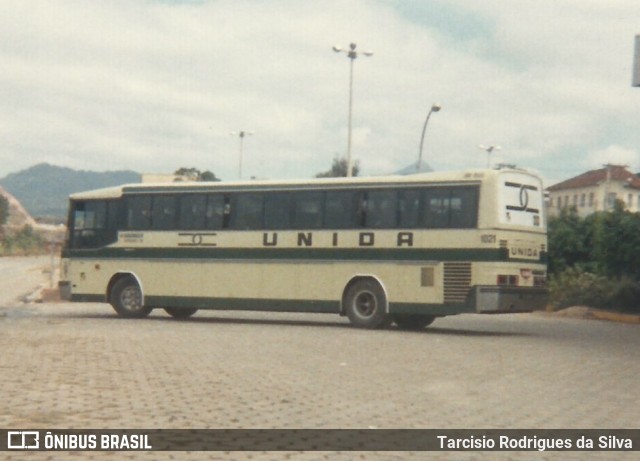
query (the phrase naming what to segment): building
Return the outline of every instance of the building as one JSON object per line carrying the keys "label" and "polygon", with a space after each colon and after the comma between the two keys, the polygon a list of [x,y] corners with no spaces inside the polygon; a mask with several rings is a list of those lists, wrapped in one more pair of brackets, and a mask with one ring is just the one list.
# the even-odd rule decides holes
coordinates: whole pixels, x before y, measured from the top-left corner
{"label": "building", "polygon": [[583,217],[595,212],[613,209],[616,200],[622,201],[626,209],[633,212],[640,212],[640,177],[627,170],[625,166],[609,164],[599,170],[592,170],[561,182],[547,188],[549,196],[548,207],[549,216],[557,216],[563,208],[575,207],[579,216]]}

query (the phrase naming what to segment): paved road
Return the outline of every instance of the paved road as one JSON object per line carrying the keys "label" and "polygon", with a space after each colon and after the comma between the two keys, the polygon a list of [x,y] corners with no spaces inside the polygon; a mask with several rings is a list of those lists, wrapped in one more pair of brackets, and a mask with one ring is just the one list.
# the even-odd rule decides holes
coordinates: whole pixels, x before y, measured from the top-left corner
{"label": "paved road", "polygon": [[[0,372],[3,399],[0,403],[0,428],[508,428],[640,428],[639,360],[640,325],[561,318],[539,314],[491,316],[468,315],[440,319],[423,332],[359,331],[337,316],[287,314],[200,312],[189,321],[175,321],[159,310],[144,320],[119,320],[108,305],[74,304],[25,304],[2,295],[0,313]],[[633,459],[633,453],[324,453],[160,453],[75,453],[68,456],[85,459],[338,459]],[[48,275],[34,268],[46,265],[43,259],[15,263],[35,287],[48,281]],[[32,459],[60,459],[60,453],[33,453]],[[23,454],[4,452],[0,459],[25,459]],[[0,293],[8,287],[0,282]]]}
{"label": "paved road", "polygon": [[4,311],[3,307],[15,305],[16,300],[20,300],[32,293],[37,288],[41,286],[50,287],[51,259],[49,256],[40,256],[36,257],[0,257],[0,316]]}

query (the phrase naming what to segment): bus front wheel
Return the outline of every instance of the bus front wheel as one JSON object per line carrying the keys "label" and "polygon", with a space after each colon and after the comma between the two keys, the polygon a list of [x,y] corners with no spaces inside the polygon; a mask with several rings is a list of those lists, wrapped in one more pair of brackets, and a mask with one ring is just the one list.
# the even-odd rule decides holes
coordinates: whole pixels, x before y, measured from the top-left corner
{"label": "bus front wheel", "polygon": [[383,289],[376,281],[369,279],[366,279],[355,282],[347,291],[344,299],[346,313],[351,323],[356,327],[373,329],[387,326],[390,320],[386,310],[386,296]]}
{"label": "bus front wheel", "polygon": [[393,316],[393,321],[400,329],[407,330],[415,331],[423,329],[427,326],[431,324],[435,320],[435,316],[431,315],[410,315],[397,314]]}
{"label": "bus front wheel", "polygon": [[120,279],[114,284],[110,294],[110,302],[115,311],[122,317],[129,318],[144,318],[150,314],[152,307],[144,306],[142,302],[142,293],[139,285],[132,277],[126,277]]}
{"label": "bus front wheel", "polygon": [[185,319],[190,317],[196,313],[198,309],[196,308],[185,308],[167,307],[163,309],[172,317],[178,319]]}

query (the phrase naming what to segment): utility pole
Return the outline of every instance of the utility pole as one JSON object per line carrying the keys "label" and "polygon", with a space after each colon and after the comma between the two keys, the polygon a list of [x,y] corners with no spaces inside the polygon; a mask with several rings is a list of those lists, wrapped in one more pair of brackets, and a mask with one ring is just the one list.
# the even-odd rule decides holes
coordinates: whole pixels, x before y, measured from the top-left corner
{"label": "utility pole", "polygon": [[245,137],[253,134],[253,132],[249,131],[240,130],[239,132],[231,132],[230,134],[233,136],[238,136],[239,140],[239,157],[238,176],[239,181],[242,179],[243,157],[243,142]]}
{"label": "utility pole", "polygon": [[372,51],[357,52],[356,49],[357,45],[355,43],[351,43],[348,50],[343,50],[341,47],[333,46],[333,50],[338,53],[341,52],[345,52],[350,61],[349,90],[348,121],[348,130],[347,153],[347,177],[352,177],[352,166],[353,166],[351,153],[352,141],[352,122],[353,100],[353,76],[354,60],[361,54],[368,57],[373,55]]}
{"label": "utility pole", "polygon": [[632,87],[640,87],[640,34],[635,36],[635,48],[633,68],[632,83]]}

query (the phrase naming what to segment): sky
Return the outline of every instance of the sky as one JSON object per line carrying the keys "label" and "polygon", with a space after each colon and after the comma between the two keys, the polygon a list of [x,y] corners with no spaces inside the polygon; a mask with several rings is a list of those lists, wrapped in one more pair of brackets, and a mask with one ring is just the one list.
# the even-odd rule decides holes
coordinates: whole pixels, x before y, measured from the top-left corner
{"label": "sky", "polygon": [[[0,177],[42,162],[79,169],[100,171],[129,169],[144,173],[171,173],[182,166],[212,171],[225,181],[239,177],[240,131],[253,133],[242,138],[242,177],[306,178],[329,169],[335,156],[346,156],[350,61],[345,53],[335,53],[331,47],[355,43],[360,54],[353,62],[352,157],[360,163],[361,175],[381,175],[395,172],[417,161],[423,124],[433,102],[443,108],[429,117],[422,157],[434,170],[453,170],[508,163],[540,172],[547,185],[612,162],[640,173],[640,89],[631,86],[635,35],[640,34],[640,11],[635,0],[325,0],[318,2],[283,0],[1,0],[0,15]],[[478,145],[501,146],[490,155]]]}

